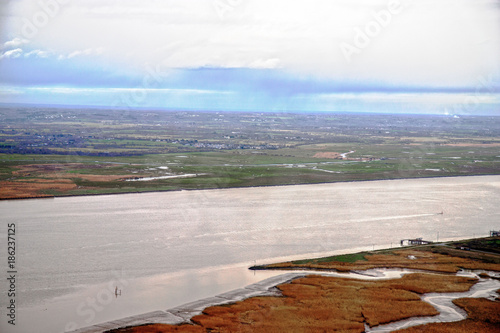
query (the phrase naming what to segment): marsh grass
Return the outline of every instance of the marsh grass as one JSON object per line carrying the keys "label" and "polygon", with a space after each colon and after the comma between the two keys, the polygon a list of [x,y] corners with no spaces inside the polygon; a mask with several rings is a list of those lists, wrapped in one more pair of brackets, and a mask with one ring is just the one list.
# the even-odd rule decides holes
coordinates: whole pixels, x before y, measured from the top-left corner
{"label": "marsh grass", "polygon": [[364,331],[364,322],[373,326],[415,316],[425,316],[437,314],[436,310],[430,305],[422,301],[415,290],[429,290],[462,291],[471,287],[477,280],[462,277],[450,276],[443,277],[431,274],[416,274],[413,278],[406,276],[398,280],[376,281],[364,281],[312,275],[278,286],[284,297],[255,297],[229,305],[208,307],[202,314],[192,318],[193,325],[152,325],[112,331],[113,333],[176,332],[321,332],[334,330],[346,332],[360,333]]}

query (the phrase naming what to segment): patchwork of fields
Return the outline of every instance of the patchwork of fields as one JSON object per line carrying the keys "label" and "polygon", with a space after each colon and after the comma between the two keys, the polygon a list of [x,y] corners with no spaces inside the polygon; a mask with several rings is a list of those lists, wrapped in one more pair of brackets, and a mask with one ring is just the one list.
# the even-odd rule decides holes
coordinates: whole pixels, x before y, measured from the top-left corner
{"label": "patchwork of fields", "polygon": [[337,114],[239,113],[204,112],[119,112],[106,110],[16,109],[2,108],[0,112],[0,198],[14,198],[214,188],[281,185],[346,181],[424,177],[494,174],[500,174],[500,123],[496,117],[468,117],[458,118],[435,116]]}

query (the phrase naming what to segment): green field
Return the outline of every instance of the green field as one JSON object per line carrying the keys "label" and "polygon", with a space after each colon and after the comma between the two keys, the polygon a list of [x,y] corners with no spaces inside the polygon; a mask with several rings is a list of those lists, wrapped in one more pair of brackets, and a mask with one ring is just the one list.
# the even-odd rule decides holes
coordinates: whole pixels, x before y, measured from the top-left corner
{"label": "green field", "polygon": [[[0,117],[0,180],[9,186],[61,180],[74,184],[74,188],[39,188],[38,193],[48,195],[77,195],[92,194],[279,185],[404,178],[500,174],[500,123],[498,117],[475,117],[456,119],[433,116],[410,116],[327,114],[322,115],[188,112],[119,112],[100,110],[27,110],[17,111],[1,109]],[[145,181],[126,181],[127,178],[164,177]]]}

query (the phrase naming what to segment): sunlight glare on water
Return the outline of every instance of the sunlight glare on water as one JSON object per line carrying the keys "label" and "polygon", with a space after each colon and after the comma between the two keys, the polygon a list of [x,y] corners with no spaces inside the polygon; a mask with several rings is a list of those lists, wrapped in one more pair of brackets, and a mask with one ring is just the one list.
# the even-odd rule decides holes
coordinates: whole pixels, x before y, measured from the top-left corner
{"label": "sunlight glare on water", "polygon": [[[5,327],[5,320],[0,323],[1,332],[18,332],[35,327],[41,332],[62,332],[69,320],[79,327],[150,311],[160,310],[247,285],[276,273],[254,273],[247,270],[247,266],[274,258],[319,253],[326,255],[337,251],[362,248],[369,250],[390,244],[399,245],[400,239],[422,237],[426,240],[446,239],[487,235],[499,219],[500,176],[478,176],[472,177],[420,179],[271,187],[59,198],[53,199],[2,201],[0,207],[2,225],[16,223],[18,248],[19,328]],[[99,292],[119,283],[124,294],[95,312],[95,316],[85,315],[86,297],[96,297]],[[7,228],[3,226],[0,237],[5,238]],[[6,262],[4,250],[0,255],[0,262]],[[3,317],[6,305],[3,297],[1,303]]]}

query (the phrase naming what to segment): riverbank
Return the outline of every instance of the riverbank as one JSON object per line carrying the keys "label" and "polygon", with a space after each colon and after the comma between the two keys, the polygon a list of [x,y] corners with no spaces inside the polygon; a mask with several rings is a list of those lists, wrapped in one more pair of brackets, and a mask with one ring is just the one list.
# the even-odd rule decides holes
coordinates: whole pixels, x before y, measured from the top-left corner
{"label": "riverbank", "polygon": [[[366,274],[367,280],[314,275],[297,272],[298,276],[290,282],[278,285],[274,292],[279,290],[280,295],[250,298],[230,304],[209,307],[191,318],[190,322],[175,325],[155,324],[118,329],[106,332],[113,333],[178,332],[204,332],[208,330],[218,330],[222,332],[249,331],[271,332],[338,329],[348,332],[381,331],[382,325],[398,322],[405,319],[439,315],[439,311],[427,302],[425,296],[430,293],[469,293],[457,295],[453,303],[462,309],[455,310],[460,316],[460,311],[467,311],[468,318],[458,321],[456,316],[441,313],[440,321],[456,321],[452,323],[429,324],[430,329],[436,332],[450,331],[457,332],[479,331],[484,332],[497,332],[500,321],[500,302],[494,293],[500,286],[500,261],[500,255],[475,251],[469,246],[479,242],[472,240],[444,244],[385,250],[253,267],[260,269],[313,269],[327,271],[353,271],[357,274]],[[400,279],[369,280],[379,274],[376,270],[394,267],[421,271],[403,275]],[[500,237],[482,239],[481,246],[489,244],[492,249],[498,249]],[[410,332],[420,332],[420,326],[406,329]],[[490,280],[488,291],[480,287]],[[463,269],[472,270],[477,273],[464,273]],[[486,295],[493,299],[475,299]],[[474,287],[484,293],[470,289]]]}
{"label": "riverbank", "polygon": [[[163,154],[105,157],[45,155],[10,155],[0,154],[0,199],[6,200],[20,198],[57,197],[103,194],[158,192],[178,190],[189,190],[250,187],[347,182],[377,180],[452,177],[499,174],[497,146],[493,145],[484,148],[454,147],[441,146],[430,151],[416,143],[411,146],[375,145],[361,146],[354,144],[336,144],[308,145],[271,151],[251,150],[235,150],[211,152],[193,152],[182,154]],[[413,152],[420,154],[427,151],[423,160],[412,157]],[[347,154],[356,155],[351,158],[341,158]]]}
{"label": "riverbank", "polygon": [[452,242],[432,244],[395,250],[391,249],[386,249],[329,257],[294,261],[258,266],[253,266],[249,269],[258,270],[262,269],[297,270],[333,270],[343,272],[357,270],[365,270],[377,268],[398,268],[415,269],[445,273],[456,273],[461,269],[476,270],[481,269],[497,271],[500,266],[500,241],[498,237],[490,237]]}
{"label": "riverbank", "polygon": [[413,180],[440,179],[488,177],[495,177],[500,175],[493,173],[485,174],[453,175],[434,175],[410,177],[379,178],[354,179],[319,182],[288,183],[268,185],[229,186],[215,187],[191,188],[179,188],[167,187],[163,189],[131,189],[127,190],[121,189],[116,189],[93,192],[84,192],[76,194],[68,192],[63,192],[55,194],[33,194],[14,196],[9,194],[5,195],[4,191],[9,191],[7,184],[0,182],[0,201],[43,199],[78,197],[86,197],[133,194],[152,193],[177,192],[182,191],[207,191],[221,189],[240,189],[257,188],[280,187],[297,186],[318,185],[356,183],[366,183],[382,181],[398,181]]}

